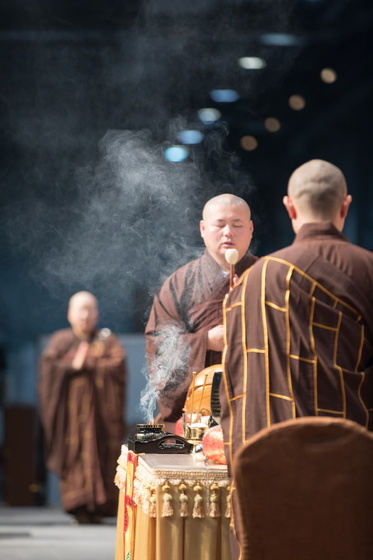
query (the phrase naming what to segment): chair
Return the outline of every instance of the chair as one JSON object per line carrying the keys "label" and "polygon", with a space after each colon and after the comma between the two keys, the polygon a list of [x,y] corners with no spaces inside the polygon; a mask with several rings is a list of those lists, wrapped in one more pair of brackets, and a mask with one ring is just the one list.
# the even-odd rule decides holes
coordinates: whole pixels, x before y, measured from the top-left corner
{"label": "chair", "polygon": [[235,513],[234,523],[242,550],[240,560],[373,560],[373,433],[352,421],[327,417],[306,417],[279,423],[261,431],[247,441],[236,454],[232,469],[234,484],[233,500]]}

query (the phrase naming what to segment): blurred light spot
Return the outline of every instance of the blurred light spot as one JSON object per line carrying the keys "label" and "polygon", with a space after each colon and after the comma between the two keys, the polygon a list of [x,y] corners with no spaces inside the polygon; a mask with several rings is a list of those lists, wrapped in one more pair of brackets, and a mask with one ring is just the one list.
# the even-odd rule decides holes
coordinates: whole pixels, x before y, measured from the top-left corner
{"label": "blurred light spot", "polygon": [[320,74],[321,78],[321,80],[325,82],[326,83],[334,83],[337,79],[337,75],[336,71],[330,68],[326,68],[322,69]]}
{"label": "blurred light spot", "polygon": [[290,34],[274,33],[266,33],[261,36],[260,40],[264,45],[273,46],[298,46],[304,44],[305,40],[303,37],[298,36]]}
{"label": "blurred light spot", "polygon": [[210,97],[216,102],[224,103],[228,103],[238,101],[239,97],[238,93],[234,90],[230,89],[215,89],[210,92]]}
{"label": "blurred light spot", "polygon": [[269,118],[265,119],[265,124],[264,122],[266,129],[270,132],[277,132],[281,127],[280,121],[277,119],[273,117],[267,117]]}
{"label": "blurred light spot", "polygon": [[181,162],[186,160],[189,154],[189,150],[183,146],[181,146],[175,145],[170,147],[165,150],[164,154],[166,159],[171,162]]}
{"label": "blurred light spot", "polygon": [[258,144],[258,143],[255,137],[251,136],[247,135],[249,136],[244,136],[242,137],[240,142],[241,146],[244,150],[251,151],[255,150],[257,148]]}
{"label": "blurred light spot", "polygon": [[304,109],[304,108],[306,104],[305,100],[302,96],[298,95],[291,95],[289,99],[289,105],[293,110],[297,110],[298,111]]}
{"label": "blurred light spot", "polygon": [[261,58],[257,57],[240,57],[238,61],[239,65],[243,68],[252,70],[261,69],[267,66],[267,64],[265,60]]}
{"label": "blurred light spot", "polygon": [[202,142],[204,136],[200,131],[196,130],[184,130],[180,132],[179,132],[177,136],[178,140],[183,143],[186,144],[197,144],[201,142]]}
{"label": "blurred light spot", "polygon": [[217,121],[221,116],[221,112],[214,108],[203,108],[198,111],[198,115],[201,121],[205,124],[211,124]]}

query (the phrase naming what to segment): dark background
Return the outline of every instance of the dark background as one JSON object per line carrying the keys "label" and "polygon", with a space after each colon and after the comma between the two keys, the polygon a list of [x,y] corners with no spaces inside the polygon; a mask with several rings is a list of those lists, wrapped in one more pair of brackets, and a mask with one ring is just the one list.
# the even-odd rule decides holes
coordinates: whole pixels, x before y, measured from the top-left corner
{"label": "dark background", "polygon": [[[89,0],[0,0],[0,24],[0,393],[1,405],[34,402],[38,337],[66,326],[66,307],[69,297],[80,288],[92,291],[100,300],[102,325],[122,333],[142,333],[153,293],[166,276],[201,250],[198,223],[204,202],[217,193],[232,192],[244,197],[252,206],[255,226],[254,251],[262,255],[291,242],[293,234],[281,201],[291,172],[304,161],[317,157],[331,161],[343,169],[354,201],[344,233],[353,241],[369,249],[373,248],[372,160],[373,34],[373,5],[371,0]],[[172,164],[164,158],[164,149],[178,142],[178,133],[184,129],[197,129],[205,135],[202,143],[191,147],[188,160]],[[232,103],[215,103],[209,94],[213,89],[236,90],[240,98]],[[241,56],[261,56],[267,63],[262,70],[245,70],[237,64]],[[222,116],[216,123],[203,124],[197,111],[208,106],[219,110]],[[288,100],[294,94],[303,96],[306,104],[302,111],[291,110]],[[332,68],[338,76],[333,84],[319,79],[322,68]],[[253,135],[258,145],[251,152],[242,148],[241,138]],[[277,132],[269,132],[264,125],[267,117],[277,118],[281,126]]]}
{"label": "dark background", "polygon": [[[252,204],[256,228],[255,249],[260,255],[278,248],[293,239],[281,201],[288,177],[295,167],[313,157],[325,158],[340,166],[345,172],[354,201],[346,233],[356,242],[372,249],[372,171],[373,7],[370,0],[260,0],[183,2],[178,0],[40,1],[0,2],[1,152],[0,340],[4,347],[15,339],[31,339],[65,325],[66,299],[79,288],[92,289],[100,299],[104,317],[114,329],[123,332],[142,331],[152,293],[166,275],[187,258],[200,243],[198,229],[201,208],[207,197],[227,190],[244,196]],[[164,148],[176,142],[177,133],[184,128],[196,128],[206,134],[203,143],[193,147],[186,163],[167,163],[163,156]],[[214,103],[208,93],[215,88],[234,88],[241,97],[234,103]],[[262,56],[268,64],[263,70],[243,70],[237,63],[239,56]],[[217,107],[223,116],[215,125],[204,125],[197,117],[201,107]],[[291,94],[303,95],[306,105],[302,111],[293,111],[287,101]],[[336,70],[338,79],[330,85],[320,80],[320,71],[326,67]],[[245,152],[239,142],[245,134],[257,138],[258,148]],[[268,132],[263,124],[267,117],[276,117],[282,126],[278,132]],[[289,45],[280,46],[278,34],[286,34]]]}

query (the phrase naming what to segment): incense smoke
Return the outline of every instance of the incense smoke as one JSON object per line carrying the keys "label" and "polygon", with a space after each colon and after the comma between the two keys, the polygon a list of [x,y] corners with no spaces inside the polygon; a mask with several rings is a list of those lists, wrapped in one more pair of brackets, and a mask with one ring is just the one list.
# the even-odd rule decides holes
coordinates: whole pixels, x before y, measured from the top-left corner
{"label": "incense smoke", "polygon": [[145,373],[148,378],[146,386],[142,392],[140,405],[148,421],[154,420],[154,412],[156,409],[157,401],[162,395],[174,392],[185,383],[185,364],[188,363],[188,359],[190,352],[190,347],[183,340],[181,335],[179,326],[170,324],[163,328],[157,340],[157,354],[152,363],[152,374],[150,379],[145,371]]}

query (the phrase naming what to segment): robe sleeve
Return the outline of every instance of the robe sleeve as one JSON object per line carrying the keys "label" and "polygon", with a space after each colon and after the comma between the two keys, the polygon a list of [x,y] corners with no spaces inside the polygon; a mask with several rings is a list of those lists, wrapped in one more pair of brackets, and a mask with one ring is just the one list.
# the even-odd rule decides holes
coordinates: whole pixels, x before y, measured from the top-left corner
{"label": "robe sleeve", "polygon": [[123,384],[126,379],[126,370],[125,365],[126,353],[116,336],[111,333],[108,338],[105,340],[104,351],[97,355],[94,350],[89,350],[85,363],[84,369],[94,373],[100,370],[105,372],[106,375],[110,377],[121,385]]}
{"label": "robe sleeve", "polygon": [[118,339],[113,333],[104,341],[104,348],[101,355],[95,357],[94,347],[90,350],[82,373],[86,372],[91,377],[94,384],[97,397],[96,404],[102,422],[106,427],[107,433],[111,434],[113,441],[117,441],[124,436],[124,418],[126,395],[127,376],[126,357],[126,353]]}
{"label": "robe sleeve", "polygon": [[145,332],[146,340],[146,354],[150,381],[158,397],[158,406],[164,421],[175,421],[180,417],[192,376],[193,371],[199,371],[205,367],[207,348],[207,327],[191,333],[188,324],[188,317],[184,316],[180,300],[185,291],[185,286],[174,277],[170,277],[163,285],[159,293],[155,296]]}
{"label": "robe sleeve", "polygon": [[41,422],[43,427],[44,437],[46,449],[46,463],[49,469],[59,475],[61,474],[63,459],[65,452],[65,437],[66,405],[68,386],[68,376],[73,374],[71,363],[74,353],[68,340],[61,332],[52,335],[49,345],[41,357],[40,361],[38,387]]}

